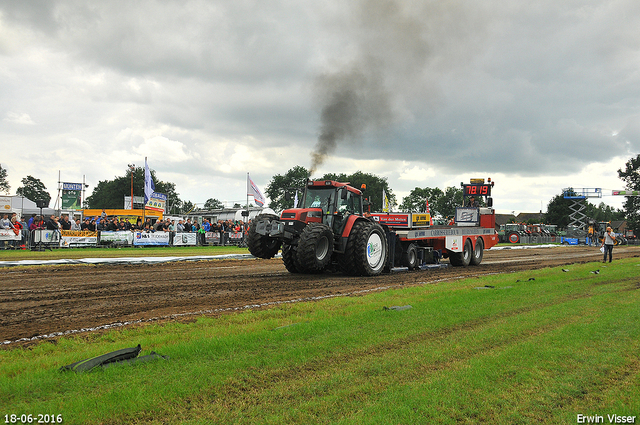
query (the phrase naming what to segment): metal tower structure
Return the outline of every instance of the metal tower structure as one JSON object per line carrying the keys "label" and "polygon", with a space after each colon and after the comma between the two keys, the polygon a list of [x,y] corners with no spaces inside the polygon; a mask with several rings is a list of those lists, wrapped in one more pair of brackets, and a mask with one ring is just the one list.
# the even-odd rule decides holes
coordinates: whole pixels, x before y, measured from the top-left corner
{"label": "metal tower structure", "polygon": [[572,200],[572,203],[569,208],[570,208],[572,212],[569,216],[571,220],[568,226],[573,226],[584,229],[588,226],[587,217],[584,211],[586,208],[586,204],[585,200],[589,198],[602,198],[602,188],[583,188],[579,189],[567,188],[563,190],[563,198]]}

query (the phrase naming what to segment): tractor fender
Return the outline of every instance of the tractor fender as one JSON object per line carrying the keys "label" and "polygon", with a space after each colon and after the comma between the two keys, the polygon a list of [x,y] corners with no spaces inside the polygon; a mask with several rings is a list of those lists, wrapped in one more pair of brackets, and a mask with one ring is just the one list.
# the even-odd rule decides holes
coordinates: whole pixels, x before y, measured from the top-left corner
{"label": "tractor fender", "polygon": [[343,238],[347,238],[351,235],[352,229],[356,222],[364,220],[369,221],[371,221],[366,218],[361,216],[355,215],[350,215],[347,220],[347,222],[343,230],[342,235]]}

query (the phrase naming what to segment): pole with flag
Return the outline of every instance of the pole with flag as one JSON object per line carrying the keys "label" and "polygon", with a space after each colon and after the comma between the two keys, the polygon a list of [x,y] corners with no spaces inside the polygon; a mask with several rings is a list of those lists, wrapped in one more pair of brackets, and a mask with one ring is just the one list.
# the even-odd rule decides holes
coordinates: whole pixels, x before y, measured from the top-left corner
{"label": "pole with flag", "polygon": [[146,206],[153,193],[154,193],[155,187],[151,173],[147,163],[147,157],[145,157],[145,163],[144,186],[144,195],[143,218],[143,227],[146,220],[145,216],[146,210]]}
{"label": "pole with flag", "polygon": [[[262,207],[263,207],[266,202],[266,200],[263,194],[251,179],[248,172],[247,174],[247,200],[249,196],[253,196],[255,203]],[[247,204],[248,206],[248,201]]]}
{"label": "pole with flag", "polygon": [[383,212],[385,212],[389,213],[390,211],[389,204],[389,200],[384,189],[383,189],[382,193],[383,203]]}

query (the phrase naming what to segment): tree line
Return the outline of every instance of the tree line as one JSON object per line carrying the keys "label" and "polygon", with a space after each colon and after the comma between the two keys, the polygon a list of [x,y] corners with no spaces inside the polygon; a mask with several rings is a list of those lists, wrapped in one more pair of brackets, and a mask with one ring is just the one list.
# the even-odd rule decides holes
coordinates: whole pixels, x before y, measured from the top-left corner
{"label": "tree line", "polygon": [[[387,197],[391,208],[409,212],[426,212],[428,199],[431,214],[435,217],[452,217],[455,213],[455,207],[461,205],[463,197],[461,188],[416,187],[399,203],[386,178],[359,171],[351,174],[339,173],[327,173],[318,179],[323,180],[332,180],[350,183],[353,187],[360,188],[365,184],[364,196],[371,205],[371,211],[383,211],[383,190]],[[144,167],[137,167],[126,171],[125,175],[111,180],[100,181],[86,201],[86,208],[119,208],[123,203],[123,196],[130,194],[132,177],[134,193],[140,194],[144,192]],[[282,174],[274,175],[264,191],[270,200],[269,207],[277,211],[293,207],[296,191],[301,199],[310,171],[301,166],[296,166]],[[597,221],[627,220],[629,228],[633,229],[636,234],[640,234],[640,197],[626,197],[623,210],[613,208],[601,202],[598,206],[587,202],[584,213]],[[155,183],[156,191],[167,195],[167,210],[169,214],[183,214],[196,209],[194,202],[181,200],[174,183],[165,182],[158,179],[154,170],[150,170]],[[544,221],[548,224],[555,224],[562,228],[568,226],[571,200],[566,199],[561,192],[549,201]],[[22,185],[15,193],[34,201],[40,199],[50,201],[51,197],[43,183],[32,175],[21,179]],[[640,190],[640,153],[635,158],[631,158],[618,172],[619,178],[624,181],[626,190]],[[7,178],[7,172],[0,164],[0,190],[9,193],[10,188]],[[223,208],[223,203],[215,198],[208,198],[202,209],[210,210]],[[243,208],[247,205],[234,204],[235,208]]]}

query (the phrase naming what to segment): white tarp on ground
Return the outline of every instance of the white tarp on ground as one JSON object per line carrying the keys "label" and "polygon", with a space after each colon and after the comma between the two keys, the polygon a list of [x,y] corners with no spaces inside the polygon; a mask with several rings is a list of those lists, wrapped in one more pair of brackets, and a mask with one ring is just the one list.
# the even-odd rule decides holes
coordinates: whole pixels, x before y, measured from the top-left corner
{"label": "white tarp on ground", "polygon": [[[0,267],[23,266],[46,265],[83,264],[150,264],[167,262],[188,261],[195,261],[219,259],[245,259],[256,258],[249,254],[227,254],[225,255],[199,256],[165,257],[135,257],[113,258],[94,258],[72,259],[44,260],[0,261]],[[546,248],[556,247],[564,245],[552,245],[510,246],[493,247],[489,250],[516,249],[523,249]]]}
{"label": "white tarp on ground", "polygon": [[566,245],[551,244],[548,244],[544,245],[524,245],[502,246],[495,246],[489,249],[492,251],[500,250],[517,249],[524,249],[545,248],[550,248],[562,246],[568,246]]}
{"label": "white tarp on ground", "polygon": [[85,264],[151,264],[168,262],[187,261],[195,261],[219,259],[241,259],[256,258],[249,254],[227,254],[225,255],[199,256],[167,257],[135,257],[113,258],[94,258],[72,259],[42,260],[0,261],[0,267],[23,266],[46,265]]}

